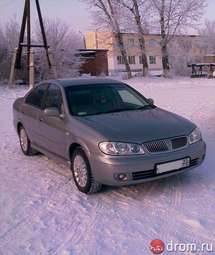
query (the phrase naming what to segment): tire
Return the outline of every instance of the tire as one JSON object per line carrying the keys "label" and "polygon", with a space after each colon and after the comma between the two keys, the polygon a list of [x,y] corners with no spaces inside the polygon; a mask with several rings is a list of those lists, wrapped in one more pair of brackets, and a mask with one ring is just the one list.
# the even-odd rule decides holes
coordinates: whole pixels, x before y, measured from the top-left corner
{"label": "tire", "polygon": [[92,174],[90,166],[89,161],[85,153],[81,147],[78,147],[75,151],[72,156],[71,163],[71,168],[73,175],[74,181],[79,191],[83,193],[88,194],[96,193],[100,191],[102,187],[102,185],[96,181],[95,180]]}
{"label": "tire", "polygon": [[24,154],[24,155],[28,156],[32,156],[37,154],[37,151],[36,150],[32,148],[31,143],[25,130],[23,126],[22,125],[19,129],[19,140],[21,149]]}

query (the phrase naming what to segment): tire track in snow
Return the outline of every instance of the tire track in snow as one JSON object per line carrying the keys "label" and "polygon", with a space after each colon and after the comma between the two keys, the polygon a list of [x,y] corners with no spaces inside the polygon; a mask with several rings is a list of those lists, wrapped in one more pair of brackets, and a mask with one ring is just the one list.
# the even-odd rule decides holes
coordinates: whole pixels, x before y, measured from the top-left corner
{"label": "tire track in snow", "polygon": [[180,187],[177,187],[180,185],[177,185],[183,183],[181,182],[181,178],[183,178],[183,176],[173,176],[174,180],[174,185],[171,185],[170,189],[171,191],[171,196],[170,194],[171,200],[171,205],[169,206],[173,207],[176,211],[181,205],[181,204],[183,197],[181,190],[180,192]]}
{"label": "tire track in snow", "polygon": [[[51,254],[61,254],[62,250],[64,250],[67,245],[71,246],[72,244],[72,248],[74,251],[74,247],[78,247],[80,243],[80,242],[84,242],[88,237],[89,239],[89,233],[99,230],[98,229],[97,223],[101,224],[101,222],[100,218],[98,219],[99,212],[104,209],[103,208],[102,203],[98,203],[97,196],[102,195],[100,194],[93,195],[89,197],[86,195],[77,193],[76,199],[70,199],[76,203],[74,204],[78,204],[78,209],[79,213],[76,220],[82,219],[81,225],[76,222],[77,221],[73,222],[73,227],[68,229],[67,229],[65,237],[59,244],[58,247],[48,252]],[[74,180],[73,183],[74,185]]]}
{"label": "tire track in snow", "polygon": [[62,186],[67,184],[69,182],[67,181],[64,183],[60,183],[55,190],[52,191],[46,199],[47,200],[43,201],[43,205],[41,205],[38,209],[37,207],[34,213],[34,207],[32,212],[29,212],[29,216],[28,214],[27,216],[22,218],[19,223],[14,226],[8,231],[2,235],[0,236],[0,240],[4,240],[7,236],[7,235],[18,228],[21,223],[26,222],[27,222],[27,220],[31,218],[32,219],[36,217],[44,210],[48,203],[48,201],[50,201],[55,194],[56,196],[56,194]]}
{"label": "tire track in snow", "polygon": [[[48,199],[45,201],[43,201],[43,206],[36,210],[36,212],[32,214],[32,211],[29,216],[25,217],[14,226],[1,236],[1,239],[5,239],[8,234],[12,234],[10,233],[17,230],[15,229],[18,228],[21,223],[27,223],[29,219],[29,218],[33,219],[44,211],[44,207],[46,207],[47,201],[51,201],[52,197],[54,197],[57,192],[64,186],[62,185],[67,185],[71,180],[71,176],[68,180],[63,183],[60,183],[58,187],[53,190],[49,195]],[[56,165],[53,167],[53,165],[49,159],[44,157],[38,160],[44,160],[43,165],[45,162],[45,166],[42,168],[44,168],[50,172],[52,173],[56,173],[57,175],[61,175],[65,177],[65,178],[69,177],[65,174],[64,175],[60,169],[60,171],[57,169],[62,168],[62,166]],[[84,231],[81,232],[83,233],[78,233],[78,228],[73,235],[77,240],[76,242],[77,242],[81,239],[84,234]],[[6,147],[4,147],[3,150],[4,152],[6,148],[7,149],[11,151],[10,148]],[[99,203],[97,203],[97,207],[99,207]],[[6,144],[8,144],[9,141],[5,143]],[[8,140],[10,140],[8,135]],[[19,148],[18,145],[17,148]],[[35,158],[37,157],[36,155]],[[43,162],[38,162],[41,163]]]}

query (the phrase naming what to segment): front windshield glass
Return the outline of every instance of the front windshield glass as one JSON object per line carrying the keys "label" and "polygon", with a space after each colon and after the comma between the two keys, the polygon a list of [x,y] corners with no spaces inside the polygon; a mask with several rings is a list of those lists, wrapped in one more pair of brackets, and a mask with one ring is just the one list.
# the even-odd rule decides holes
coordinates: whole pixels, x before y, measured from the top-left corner
{"label": "front windshield glass", "polygon": [[89,85],[71,86],[65,88],[66,94],[67,99],[70,111],[72,115],[83,116],[96,115],[100,114],[104,114],[123,111],[128,111],[145,109],[153,107],[149,104],[145,98],[127,86],[122,84],[113,84],[103,85],[98,84],[94,85]]}

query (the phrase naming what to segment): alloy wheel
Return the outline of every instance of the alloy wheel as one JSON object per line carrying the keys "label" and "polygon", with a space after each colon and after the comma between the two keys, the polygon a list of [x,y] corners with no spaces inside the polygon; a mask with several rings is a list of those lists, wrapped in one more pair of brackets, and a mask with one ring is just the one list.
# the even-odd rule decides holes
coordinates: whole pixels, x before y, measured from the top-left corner
{"label": "alloy wheel", "polygon": [[77,182],[80,187],[85,187],[87,185],[88,177],[87,166],[84,159],[79,155],[75,155],[77,156],[74,159],[74,175]]}
{"label": "alloy wheel", "polygon": [[24,129],[22,128],[21,127],[20,134],[20,143],[23,150],[23,151],[27,152],[28,148],[28,138],[26,133]]}

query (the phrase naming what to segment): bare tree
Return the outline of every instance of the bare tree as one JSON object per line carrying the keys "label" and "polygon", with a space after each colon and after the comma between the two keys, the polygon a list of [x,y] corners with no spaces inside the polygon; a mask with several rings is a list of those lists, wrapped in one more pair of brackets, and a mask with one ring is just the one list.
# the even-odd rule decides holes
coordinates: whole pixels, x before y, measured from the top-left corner
{"label": "bare tree", "polygon": [[[74,32],[74,31],[70,30],[69,26],[59,19],[45,19],[44,21],[47,37],[47,39],[54,57],[54,61],[56,66],[57,74],[58,77],[69,77],[78,75],[79,69],[81,63],[79,58],[77,57],[76,52],[77,49],[84,47],[80,34]],[[40,79],[48,78],[49,74],[47,63],[44,52],[38,52],[35,56],[37,60],[37,65],[39,69],[38,72],[40,75]],[[40,29],[36,30],[35,40],[38,41],[42,40]]]}
{"label": "bare tree", "polygon": [[205,54],[215,54],[215,21],[212,21],[206,20],[204,26],[199,31],[200,37],[201,35],[201,40],[202,46],[205,50]]}
{"label": "bare tree", "polygon": [[[76,51],[78,49],[84,47],[82,39],[80,37],[79,33],[76,34],[74,31],[70,30],[69,26],[63,22],[59,19],[51,20],[53,19],[45,19],[45,27],[47,31],[48,42],[51,47],[53,53],[56,66],[57,72],[58,77],[68,77],[75,76],[79,75],[79,68],[81,64],[80,58],[77,56]],[[0,79],[8,79],[11,65],[12,54],[13,54],[15,48],[18,44],[18,40],[19,36],[20,26],[15,19],[12,19],[4,25],[4,29],[0,29]],[[36,76],[37,80],[46,79],[51,77],[48,66],[46,58],[44,52],[38,48],[37,50],[35,47],[35,58]],[[21,71],[17,73],[17,78],[25,79],[27,74],[26,62],[25,55],[22,61],[23,67]],[[32,40],[37,43],[42,40],[41,35],[41,31],[39,30],[39,26],[35,26],[38,30],[36,29]]]}
{"label": "bare tree", "polygon": [[170,43],[168,49],[169,47],[169,57],[171,65],[171,73],[178,75],[186,76],[190,74],[190,69],[186,68],[188,64],[202,62],[205,55],[205,51],[203,47],[202,41],[202,37],[200,36],[176,36]]}
{"label": "bare tree", "polygon": [[0,26],[0,79],[1,81],[4,77],[3,66],[4,60],[7,54],[5,53],[7,53],[5,41],[4,34]]}
{"label": "bare tree", "polygon": [[163,66],[164,76],[167,77],[170,69],[168,50],[168,46],[170,42],[175,36],[176,34],[186,30],[198,23],[200,19],[203,14],[204,8],[206,5],[206,0],[150,0],[152,4],[156,17],[158,17],[160,25],[161,41],[162,62]]}
{"label": "bare tree", "polygon": [[116,39],[117,44],[123,59],[123,60],[127,74],[129,80],[132,76],[130,66],[128,60],[127,54],[124,43],[123,38],[123,37],[120,25],[120,19],[118,14],[120,9],[119,1],[115,0],[86,0],[92,7],[96,7],[99,12],[98,14],[101,15],[100,20],[102,20],[112,31]]}
{"label": "bare tree", "polygon": [[129,10],[133,17],[134,18],[138,33],[139,45],[141,51],[142,65],[143,76],[145,76],[148,72],[148,63],[147,59],[145,43],[144,34],[144,30],[143,23],[141,20],[141,12],[145,11],[146,10],[141,10],[142,7],[145,2],[142,0],[120,0],[120,2],[122,5],[124,7]]}
{"label": "bare tree", "polygon": [[11,61],[14,50],[17,45],[19,36],[19,25],[16,20],[17,19],[10,19],[4,26],[4,28],[0,29],[0,79],[7,79],[9,76]]}
{"label": "bare tree", "polygon": [[8,50],[11,51],[13,51],[15,47],[17,47],[18,40],[19,36],[19,32],[20,28],[19,27],[19,23],[15,20],[17,19],[11,19],[6,23],[4,31],[4,35]]}

